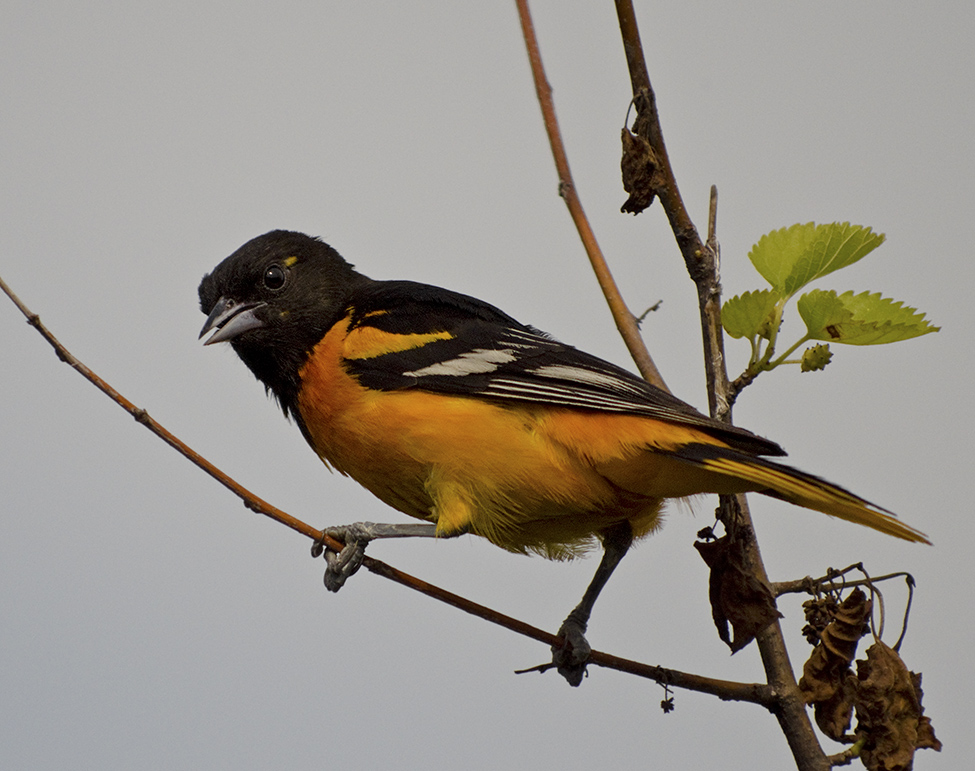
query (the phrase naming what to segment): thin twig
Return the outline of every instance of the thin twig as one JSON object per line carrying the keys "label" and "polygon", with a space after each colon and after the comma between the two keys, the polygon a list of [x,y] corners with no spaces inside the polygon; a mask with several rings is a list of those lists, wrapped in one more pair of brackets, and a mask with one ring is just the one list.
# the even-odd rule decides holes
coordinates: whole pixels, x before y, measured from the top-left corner
{"label": "thin twig", "polygon": [[860,739],[851,746],[842,752],[827,757],[830,767],[838,767],[851,765],[852,761],[859,758],[864,743],[864,739]]}
{"label": "thin twig", "polygon": [[[341,550],[344,544],[268,503],[238,483],[175,436],[140,408],[123,396],[70,352],[20,299],[0,277],[0,288],[18,308],[28,321],[52,347],[59,359],[69,365],[131,415],[141,424],[240,498],[247,508],[264,515],[333,550]],[[590,660],[592,664],[647,678],[676,687],[712,694],[720,698],[751,702],[769,707],[773,704],[773,695],[768,687],[761,684],[743,683],[715,679],[644,664],[599,651],[593,651]],[[366,556],[362,563],[369,571],[514,632],[551,646],[562,647],[562,638],[460,596],[401,571],[379,560]]]}
{"label": "thin twig", "polygon": [[914,594],[914,589],[915,583],[913,577],[908,575],[907,580],[908,592],[908,596],[904,612],[901,632],[896,642],[893,647],[894,650],[899,652],[902,644],[906,635]]}
{"label": "thin twig", "polygon": [[330,548],[342,548],[341,542],[331,539],[318,530],[273,506],[245,488],[183,442],[152,418],[146,410],[138,407],[122,395],[68,351],[41,321],[39,316],[28,309],[0,277],[0,288],[11,299],[28,321],[53,348],[59,359],[69,365],[131,415],[138,422],[164,441],[240,498],[248,508],[271,518],[312,539],[321,541]]}
{"label": "thin twig", "polygon": [[[800,579],[771,583],[771,589],[776,597],[791,593],[797,593],[814,594],[821,590],[842,573],[859,567],[859,563],[843,571],[833,572],[819,578],[813,578],[809,576]],[[856,579],[843,582],[843,589],[867,585],[897,578],[906,578],[910,586],[913,584],[913,578],[910,573],[903,571],[898,571],[870,579]]]}
{"label": "thin twig", "polygon": [[716,185],[712,185],[710,191],[707,245],[714,255],[718,265],[718,272],[720,276],[720,252],[716,234],[717,220],[717,215],[718,193]]}
{"label": "thin twig", "polygon": [[[594,650],[588,663],[643,677],[662,684],[710,694],[725,700],[745,701],[771,708],[775,700],[771,689],[763,684],[721,680],[642,663]],[[473,603],[448,591],[396,570],[383,563],[374,561],[381,569],[367,565],[372,572],[441,600],[474,615],[550,646],[561,647],[562,638]]]}
{"label": "thin twig", "polygon": [[581,239],[601,289],[606,299],[617,327],[630,354],[643,377],[655,385],[667,391],[666,385],[643,341],[635,316],[627,307],[598,243],[584,211],[573,181],[566,152],[555,113],[551,86],[546,78],[527,0],[516,0],[518,10],[536,90],[559,178],[559,193],[564,200]]}
{"label": "thin twig", "polygon": [[[803,593],[815,596],[825,591],[832,592],[863,586],[869,587],[871,593],[880,599],[882,613],[883,595],[875,585],[896,578],[904,578],[909,592],[905,607],[900,635],[892,648],[898,652],[906,635],[913,598],[915,582],[913,575],[905,571],[899,571],[875,577],[868,576],[861,561],[841,570],[829,569],[825,576],[815,579],[809,576],[801,579],[774,583],[771,587],[774,596],[778,597],[788,593]],[[863,572],[865,577],[861,579],[847,580],[844,575],[855,570]],[[837,578],[843,578],[841,586],[837,588],[833,585]],[[881,629],[875,635],[879,640],[883,632],[883,621],[881,621]]]}
{"label": "thin twig", "polygon": [[703,267],[698,264],[705,256],[703,244],[683,202],[667,152],[656,106],[655,96],[649,76],[634,10],[630,0],[616,0],[616,6],[623,45],[631,80],[631,84],[638,115],[634,128],[635,133],[645,138],[651,145],[664,183],[655,191],[670,222],[673,232],[692,277]]}
{"label": "thin twig", "polygon": [[[720,285],[716,280],[716,254],[703,243],[682,199],[665,144],[654,93],[649,77],[635,14],[630,0],[615,0],[623,45],[629,69],[634,100],[637,110],[634,132],[649,142],[656,162],[660,183],[654,190],[667,217],[688,271],[697,286],[702,325],[709,407],[712,415],[724,420],[730,416],[731,405],[728,400],[727,376],[724,365],[723,340],[719,324],[713,324],[720,313]],[[711,361],[721,363],[718,367],[710,366]]]}

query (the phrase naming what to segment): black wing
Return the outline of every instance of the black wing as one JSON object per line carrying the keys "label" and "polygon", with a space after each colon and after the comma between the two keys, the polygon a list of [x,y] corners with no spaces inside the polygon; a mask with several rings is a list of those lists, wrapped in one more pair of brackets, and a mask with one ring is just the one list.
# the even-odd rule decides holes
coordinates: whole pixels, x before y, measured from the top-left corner
{"label": "black wing", "polygon": [[[746,452],[769,455],[785,455],[780,446],[749,432],[714,421],[687,404],[624,369],[562,343],[529,326],[523,325],[498,309],[475,298],[428,285],[406,282],[375,282],[354,296],[350,331],[367,326],[390,334],[390,351],[344,361],[349,371],[366,387],[381,390],[415,389],[451,395],[474,396],[505,402],[527,402],[582,409],[642,415],[659,420],[698,427]],[[403,349],[403,336],[417,336],[418,345]],[[425,342],[432,333],[447,333],[443,338]]]}

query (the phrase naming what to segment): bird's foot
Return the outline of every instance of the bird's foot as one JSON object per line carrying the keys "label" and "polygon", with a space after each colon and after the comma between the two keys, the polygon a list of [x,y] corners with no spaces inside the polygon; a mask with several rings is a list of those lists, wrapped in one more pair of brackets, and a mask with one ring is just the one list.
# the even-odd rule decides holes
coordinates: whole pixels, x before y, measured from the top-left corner
{"label": "bird's foot", "polygon": [[348,578],[358,571],[362,564],[367,544],[376,537],[373,531],[374,523],[366,522],[358,522],[350,525],[327,528],[322,532],[329,537],[343,542],[345,546],[338,552],[328,548],[319,540],[312,545],[312,556],[317,557],[323,554],[327,564],[324,576],[324,583],[328,591],[337,592],[343,586]]}
{"label": "bird's foot", "polygon": [[337,592],[349,577],[355,573],[363,563],[365,547],[371,540],[390,538],[435,537],[437,533],[436,527],[433,523],[392,524],[365,522],[359,522],[348,525],[327,528],[323,531],[324,535],[344,543],[344,547],[337,552],[326,547],[322,541],[315,542],[311,550],[312,556],[316,558],[323,554],[328,564],[324,578],[325,587],[330,591]]}
{"label": "bird's foot", "polygon": [[553,656],[552,664],[571,686],[578,687],[586,673],[586,669],[591,653],[591,647],[584,635],[588,625],[573,614],[570,614],[563,623],[558,632],[558,636],[562,638],[562,643],[560,647],[555,646],[551,648]]}

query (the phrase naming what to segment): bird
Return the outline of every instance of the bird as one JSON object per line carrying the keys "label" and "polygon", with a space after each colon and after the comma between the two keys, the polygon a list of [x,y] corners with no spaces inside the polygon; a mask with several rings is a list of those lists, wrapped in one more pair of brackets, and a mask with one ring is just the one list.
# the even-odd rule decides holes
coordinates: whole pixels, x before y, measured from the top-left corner
{"label": "bird", "polygon": [[778,443],[712,418],[627,370],[561,342],[482,300],[432,285],[403,280],[374,280],[359,272],[325,241],[297,232],[276,229],[248,241],[203,277],[198,291],[208,345],[227,341],[327,466],[354,480],[389,506],[423,523],[359,523],[325,530],[347,544],[340,553],[327,552],[326,586],[337,591],[361,562],[364,545],[374,538],[422,535],[446,538],[473,533],[506,550],[559,560],[575,558],[600,544],[604,553],[587,591],[559,629],[562,646],[553,648],[553,663],[572,685],[580,684],[591,649],[584,636],[596,598],[633,542],[659,530],[665,501],[704,494],[762,493],[910,541],[929,543],[927,537],[888,511],[830,482],[769,459],[786,455]]}

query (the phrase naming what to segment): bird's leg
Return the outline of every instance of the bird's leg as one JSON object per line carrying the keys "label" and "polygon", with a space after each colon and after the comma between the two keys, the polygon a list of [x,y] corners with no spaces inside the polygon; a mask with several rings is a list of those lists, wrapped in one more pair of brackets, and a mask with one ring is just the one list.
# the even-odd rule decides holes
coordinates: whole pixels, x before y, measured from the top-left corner
{"label": "bird's leg", "polygon": [[633,532],[629,523],[625,521],[604,532],[603,537],[604,552],[599,565],[581,601],[563,622],[558,632],[563,641],[561,647],[552,646],[553,664],[571,686],[580,686],[592,648],[584,637],[594,604],[601,591],[631,545],[633,540]]}
{"label": "bird's leg", "polygon": [[359,569],[364,558],[366,545],[372,540],[386,538],[423,537],[436,537],[436,525],[429,523],[403,524],[390,524],[366,522],[359,522],[348,525],[326,528],[324,534],[346,544],[339,553],[327,548],[317,540],[312,547],[312,557],[319,557],[323,552],[327,565],[324,580],[325,586],[329,591],[336,592],[344,585],[345,581]]}

